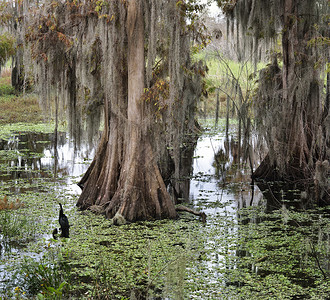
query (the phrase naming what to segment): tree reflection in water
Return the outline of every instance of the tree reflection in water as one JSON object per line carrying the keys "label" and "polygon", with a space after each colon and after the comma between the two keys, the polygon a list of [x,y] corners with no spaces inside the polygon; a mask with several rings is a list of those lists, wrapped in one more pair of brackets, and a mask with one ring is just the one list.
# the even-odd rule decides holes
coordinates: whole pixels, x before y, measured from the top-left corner
{"label": "tree reflection in water", "polygon": [[[191,184],[191,198],[194,205],[205,211],[208,215],[208,225],[204,232],[207,236],[206,240],[205,251],[209,255],[206,264],[207,269],[212,270],[212,275],[208,274],[210,281],[218,282],[222,281],[225,285],[222,289],[222,293],[233,296],[241,295],[247,297],[253,294],[265,297],[281,293],[287,297],[308,297],[311,289],[329,277],[330,238],[329,231],[329,210],[311,206],[312,202],[305,191],[296,186],[280,183],[265,183],[259,182],[255,185],[251,180],[251,170],[248,163],[242,157],[238,158],[238,143],[233,139],[227,139],[221,135],[210,137],[201,137],[197,146],[193,168],[194,174]],[[258,163],[257,159],[261,152],[254,152],[254,164]],[[268,291],[268,288],[277,290],[277,292]],[[326,293],[326,281],[324,291],[319,293]]]}

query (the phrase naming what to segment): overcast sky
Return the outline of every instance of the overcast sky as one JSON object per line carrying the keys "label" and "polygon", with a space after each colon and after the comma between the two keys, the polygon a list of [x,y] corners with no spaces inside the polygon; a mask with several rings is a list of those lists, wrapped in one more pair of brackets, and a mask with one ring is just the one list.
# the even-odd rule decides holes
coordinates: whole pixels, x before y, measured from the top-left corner
{"label": "overcast sky", "polygon": [[208,5],[209,14],[213,17],[218,17],[221,12],[220,8],[217,5],[215,1],[205,0],[200,0],[202,4],[203,3],[207,3],[208,2],[212,4],[209,7]]}

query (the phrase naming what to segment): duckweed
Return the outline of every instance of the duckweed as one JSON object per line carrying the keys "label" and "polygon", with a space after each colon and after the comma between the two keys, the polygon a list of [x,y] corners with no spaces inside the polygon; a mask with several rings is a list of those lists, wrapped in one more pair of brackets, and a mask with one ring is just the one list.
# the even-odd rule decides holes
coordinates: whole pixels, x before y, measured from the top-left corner
{"label": "duckweed", "polygon": [[[66,172],[56,178],[53,174],[53,166],[48,160],[46,172],[43,164],[29,173],[26,167],[20,177],[15,177],[16,168],[6,170],[8,162],[16,159],[15,149],[7,154],[0,152],[0,197],[7,195],[10,200],[18,198],[25,206],[14,211],[0,213],[10,214],[11,220],[27,220],[19,228],[19,232],[7,230],[15,239],[10,248],[1,248],[0,295],[5,298],[16,297],[27,298],[40,294],[50,298],[77,299],[157,299],[326,299],[330,293],[329,250],[330,208],[296,209],[289,200],[282,205],[269,209],[269,202],[263,198],[255,205],[239,205],[242,198],[250,200],[252,191],[247,187],[249,183],[232,175],[233,181],[218,186],[213,173],[196,173],[191,184],[198,184],[198,192],[190,204],[207,212],[208,216],[206,224],[183,212],[178,220],[158,220],[151,222],[139,222],[122,226],[112,226],[111,221],[87,211],[80,211],[75,207],[79,194],[72,189],[74,183],[89,166],[82,163],[86,158],[66,161],[68,171],[78,164],[81,174]],[[70,224],[70,239],[53,240],[52,230],[58,227],[58,202],[62,203]],[[4,242],[5,223],[0,221],[1,246]],[[47,142],[37,143],[44,150],[37,152],[43,156],[48,146]],[[32,269],[37,276],[25,277],[30,280],[22,280]],[[33,153],[26,149],[24,157],[33,157]],[[33,177],[34,172],[39,176]]]}

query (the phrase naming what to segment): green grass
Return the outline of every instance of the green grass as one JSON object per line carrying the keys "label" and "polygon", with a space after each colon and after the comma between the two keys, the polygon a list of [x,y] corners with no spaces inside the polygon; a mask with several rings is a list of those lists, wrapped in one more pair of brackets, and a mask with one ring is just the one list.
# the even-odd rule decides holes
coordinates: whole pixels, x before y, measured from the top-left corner
{"label": "green grass", "polygon": [[9,84],[5,84],[7,83],[3,84],[0,84],[0,96],[12,95],[15,94],[15,91],[13,87]]}
{"label": "green grass", "polygon": [[44,121],[43,115],[39,106],[37,96],[34,94],[17,94],[13,88],[10,83],[10,71],[5,71],[0,79],[0,125],[5,124],[9,124],[22,122],[29,123],[38,123]]}
{"label": "green grass", "polygon": [[69,280],[69,268],[66,264],[64,259],[61,256],[61,248],[53,247],[55,248],[48,252],[43,259],[39,262],[29,257],[25,257],[15,275],[17,276],[17,281],[21,285],[15,288],[15,293],[18,298],[20,294],[30,296],[37,295],[37,299],[62,299],[62,293],[64,288],[68,285],[67,281]]}
{"label": "green grass", "polygon": [[3,240],[18,239],[25,238],[28,234],[32,236],[31,227],[29,223],[28,225],[28,220],[25,216],[16,214],[16,213],[9,210],[3,210],[5,211],[0,211],[0,230],[2,237]]}
{"label": "green grass", "polygon": [[[22,122],[35,123],[42,122],[44,118],[40,109],[36,95],[32,94],[22,95],[15,96],[17,95],[12,94],[12,89],[7,87],[3,88],[3,86],[0,90],[0,124],[6,124]],[[1,94],[1,91],[7,91],[7,94]]]}
{"label": "green grass", "polygon": [[[5,71],[0,79],[0,138],[5,139],[9,136],[21,132],[40,132],[49,133],[54,131],[54,122],[45,122],[45,114],[41,109],[39,105],[37,95],[32,93],[23,94],[16,92],[10,83],[10,72]],[[65,124],[61,123],[60,130],[65,130]]]}
{"label": "green grass", "polygon": [[218,54],[214,52],[205,52],[195,55],[194,59],[199,60],[205,60],[207,64],[208,69],[209,69],[208,73],[208,77],[214,78],[215,81],[224,80],[222,79],[227,79],[228,76],[237,78],[242,84],[247,81],[250,76],[256,71],[258,72],[261,69],[265,67],[265,63],[258,63],[256,70],[253,65],[250,61],[242,62],[227,59]]}
{"label": "green grass", "polygon": [[243,98],[243,102],[250,100],[256,87],[256,82],[259,70],[266,65],[263,63],[259,63],[256,69],[250,61],[243,62],[239,62],[227,59],[215,52],[207,52],[205,51],[194,56],[194,60],[203,60],[207,63],[208,71],[205,80],[208,92],[208,97],[199,104],[199,111],[201,115],[208,116],[215,116],[217,94],[219,94],[220,106],[220,116],[224,116],[227,109],[227,97],[229,97],[232,105],[233,101],[238,106],[238,86],[241,90]]}

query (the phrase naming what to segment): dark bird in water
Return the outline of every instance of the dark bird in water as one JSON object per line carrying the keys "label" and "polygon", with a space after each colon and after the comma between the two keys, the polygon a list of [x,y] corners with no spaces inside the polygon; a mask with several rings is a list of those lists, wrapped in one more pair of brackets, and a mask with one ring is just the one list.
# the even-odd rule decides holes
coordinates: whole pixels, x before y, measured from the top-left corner
{"label": "dark bird in water", "polygon": [[58,233],[58,229],[56,228],[55,228],[52,233],[53,238],[56,240],[57,238]]}
{"label": "dark bird in water", "polygon": [[61,229],[61,237],[69,238],[69,226],[70,228],[69,222],[67,216],[63,213],[63,209],[61,203],[59,203],[60,207],[59,218],[59,222]]}

